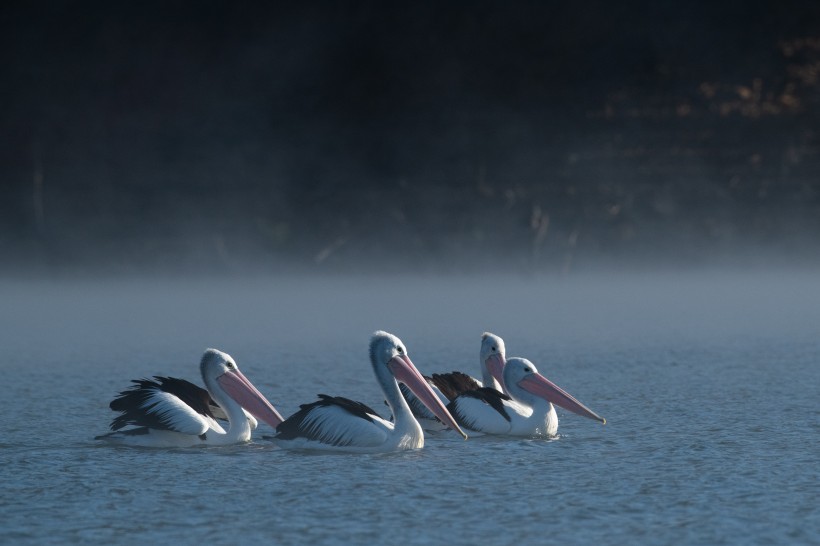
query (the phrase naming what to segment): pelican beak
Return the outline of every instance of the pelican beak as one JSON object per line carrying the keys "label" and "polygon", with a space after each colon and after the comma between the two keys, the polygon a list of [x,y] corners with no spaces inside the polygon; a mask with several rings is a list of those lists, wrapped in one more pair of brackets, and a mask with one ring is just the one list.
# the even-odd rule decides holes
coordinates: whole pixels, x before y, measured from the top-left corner
{"label": "pelican beak", "polygon": [[570,411],[582,416],[599,421],[603,424],[606,424],[606,420],[595,413],[577,400],[572,396],[549,380],[540,374],[535,373],[527,376],[517,383],[519,386],[528,392]]}
{"label": "pelican beak", "polygon": [[244,409],[259,420],[263,421],[275,429],[284,419],[271,404],[238,369],[233,369],[219,376],[217,380],[227,394],[243,407]]}
{"label": "pelican beak", "polygon": [[503,372],[505,364],[505,358],[499,354],[494,354],[485,359],[485,365],[490,373],[504,389]]}
{"label": "pelican beak", "polygon": [[467,436],[457,423],[450,413],[411,361],[407,355],[397,355],[388,362],[388,366],[396,379],[406,385],[426,407],[444,423],[457,432],[466,440]]}

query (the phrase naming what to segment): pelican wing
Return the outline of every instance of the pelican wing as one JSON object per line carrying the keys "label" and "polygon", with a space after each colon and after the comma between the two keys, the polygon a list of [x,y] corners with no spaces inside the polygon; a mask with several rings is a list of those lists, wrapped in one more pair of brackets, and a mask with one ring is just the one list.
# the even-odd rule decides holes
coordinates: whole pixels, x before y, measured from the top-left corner
{"label": "pelican wing", "polygon": [[366,447],[383,445],[387,438],[387,423],[366,405],[343,397],[332,397],[320,394],[320,400],[310,404],[301,405],[300,410],[280,424],[277,428],[276,440],[289,440],[304,439],[339,447],[345,446]]}
{"label": "pelican wing", "polygon": [[451,401],[461,394],[481,388],[483,383],[466,374],[456,371],[443,374],[433,374],[429,382],[433,385],[443,394],[447,401]]}
{"label": "pelican wing", "polygon": [[227,421],[228,419],[227,415],[223,409],[216,402],[211,399],[208,408],[211,413],[215,419],[220,420]]}
{"label": "pelican wing", "polygon": [[134,380],[132,387],[122,392],[109,404],[112,410],[122,412],[111,422],[111,429],[115,431],[129,425],[153,429],[177,431],[184,434],[201,435],[211,429],[224,434],[224,429],[218,424],[209,408],[210,396],[204,389],[184,380],[155,376],[155,381],[147,379]]}
{"label": "pelican wing", "polygon": [[505,405],[511,401],[510,397],[491,388],[484,387],[479,389],[466,392],[460,395],[447,405],[449,411],[460,425],[475,431],[490,434],[503,434],[509,432],[511,425],[511,418]]}

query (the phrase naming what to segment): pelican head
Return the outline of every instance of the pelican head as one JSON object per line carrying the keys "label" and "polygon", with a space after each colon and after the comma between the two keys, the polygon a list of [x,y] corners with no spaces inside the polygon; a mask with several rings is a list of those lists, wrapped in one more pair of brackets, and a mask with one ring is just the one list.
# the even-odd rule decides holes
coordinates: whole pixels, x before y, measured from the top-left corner
{"label": "pelican head", "polygon": [[593,419],[605,424],[606,420],[595,413],[577,400],[572,396],[539,373],[534,364],[525,358],[514,357],[507,360],[503,373],[504,383],[509,393],[520,398],[528,398],[531,394],[570,411],[588,418]]}
{"label": "pelican head", "polygon": [[378,331],[373,334],[370,344],[370,356],[375,373],[381,382],[387,375],[385,371],[397,381],[405,384],[427,408],[445,424],[459,433],[466,439],[466,435],[409,358],[406,348],[399,338],[389,333],[382,331]]}
{"label": "pelican head", "polygon": [[506,359],[505,352],[505,344],[501,337],[485,331],[482,335],[482,341],[480,353],[481,369],[482,369],[484,386],[489,387],[493,387],[488,381],[490,377],[498,383],[497,388],[503,391],[503,371]]}
{"label": "pelican head", "polygon": [[242,373],[232,357],[226,353],[215,349],[206,349],[200,364],[201,373],[204,381],[212,393],[223,392],[253,416],[275,428],[283,421],[282,417],[271,404]]}

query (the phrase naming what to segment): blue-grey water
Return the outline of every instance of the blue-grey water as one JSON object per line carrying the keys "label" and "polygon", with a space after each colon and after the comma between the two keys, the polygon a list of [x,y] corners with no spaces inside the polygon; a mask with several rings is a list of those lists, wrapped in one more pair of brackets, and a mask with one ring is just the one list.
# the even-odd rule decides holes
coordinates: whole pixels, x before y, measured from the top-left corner
{"label": "blue-grey water", "polygon": [[[11,544],[83,543],[230,544],[260,540],[275,544],[507,544],[552,543],[601,544],[755,544],[820,543],[820,274],[783,271],[767,273],[621,274],[607,277],[537,278],[230,279],[226,280],[4,281],[0,284],[0,405],[3,409],[0,444],[0,542]],[[367,358],[368,336],[378,328],[400,335],[423,373],[460,369],[477,374],[480,333],[489,329],[505,338],[509,356],[527,356],[546,375],[609,420],[606,426],[560,411],[559,438],[551,441],[484,437],[462,441],[452,434],[428,436],[424,450],[380,455],[333,455],[282,451],[262,437],[273,432],[262,424],[250,444],[224,448],[146,449],[114,447],[94,440],[110,423],[109,400],[133,378],[165,373],[200,383],[197,364],[203,348],[214,346],[233,354],[245,374],[286,416],[320,392],[351,397],[383,409]]]}

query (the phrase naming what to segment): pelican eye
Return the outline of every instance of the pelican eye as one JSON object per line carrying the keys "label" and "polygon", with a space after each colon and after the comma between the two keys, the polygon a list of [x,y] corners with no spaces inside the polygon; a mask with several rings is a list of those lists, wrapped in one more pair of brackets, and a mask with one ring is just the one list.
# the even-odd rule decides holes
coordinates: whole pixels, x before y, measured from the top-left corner
{"label": "pelican eye", "polygon": [[492,348],[492,351],[496,351],[497,349],[494,345]]}
{"label": "pelican eye", "polygon": [[528,367],[523,370],[526,372],[531,372],[532,370]]}
{"label": "pelican eye", "polygon": [[403,354],[404,352],[403,348],[402,347],[398,347],[397,349],[399,353],[399,354]]}
{"label": "pelican eye", "polygon": [[227,364],[226,364],[229,369],[232,369],[236,366],[231,362],[227,362]]}

